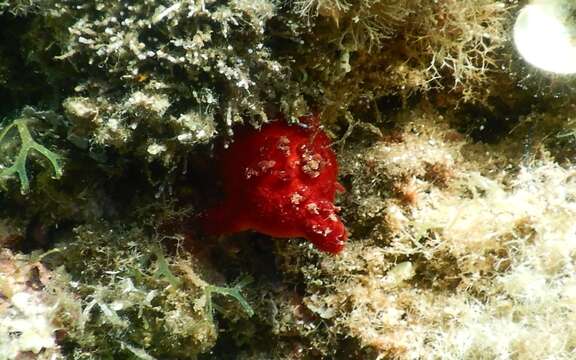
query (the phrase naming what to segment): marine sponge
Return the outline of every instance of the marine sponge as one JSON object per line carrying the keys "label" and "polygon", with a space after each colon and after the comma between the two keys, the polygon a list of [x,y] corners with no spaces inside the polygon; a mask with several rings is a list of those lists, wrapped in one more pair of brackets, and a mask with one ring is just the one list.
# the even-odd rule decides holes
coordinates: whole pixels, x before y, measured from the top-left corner
{"label": "marine sponge", "polygon": [[277,237],[292,237],[301,236],[312,242],[318,249],[332,253],[337,253],[341,251],[348,236],[345,227],[337,215],[339,209],[333,204],[337,190],[344,190],[337,180],[338,166],[335,154],[330,147],[330,140],[319,126],[319,119],[314,115],[300,117],[301,124],[289,126],[282,118],[265,125],[260,130],[247,127],[238,130],[232,144],[226,149],[221,149],[217,157],[217,165],[226,195],[225,201],[217,207],[208,211],[202,218],[204,230],[210,233],[217,234],[237,232],[251,229]]}

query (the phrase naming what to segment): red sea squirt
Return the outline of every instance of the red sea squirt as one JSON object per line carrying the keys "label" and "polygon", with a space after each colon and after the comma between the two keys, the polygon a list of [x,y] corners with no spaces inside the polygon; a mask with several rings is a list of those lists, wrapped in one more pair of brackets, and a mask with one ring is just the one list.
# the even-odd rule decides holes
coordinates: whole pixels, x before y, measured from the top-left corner
{"label": "red sea squirt", "polygon": [[249,230],[253,230],[275,237],[302,237],[312,242],[318,249],[335,254],[341,251],[348,236],[346,229],[338,215],[339,209],[333,204],[336,192],[344,189],[337,180],[338,166],[334,151],[330,147],[330,138],[319,128],[317,116],[301,116],[299,125],[289,125],[283,120],[276,120],[266,124],[259,130],[246,126],[237,130],[233,142],[228,148],[218,151],[216,165],[224,185],[225,200],[218,206],[208,211],[203,218],[203,229],[208,234],[226,234]]}

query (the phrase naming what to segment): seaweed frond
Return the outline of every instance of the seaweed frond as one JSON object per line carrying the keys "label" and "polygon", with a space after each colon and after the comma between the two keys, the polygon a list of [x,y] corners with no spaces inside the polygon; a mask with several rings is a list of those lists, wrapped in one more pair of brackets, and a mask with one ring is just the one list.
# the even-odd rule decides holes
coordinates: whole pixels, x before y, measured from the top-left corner
{"label": "seaweed frond", "polygon": [[213,310],[212,295],[216,293],[225,296],[229,296],[233,298],[238,302],[250,318],[255,314],[253,309],[241,293],[242,288],[251,283],[253,279],[249,276],[246,276],[239,279],[234,286],[230,287],[224,287],[208,284],[204,289],[206,296],[206,310],[207,314],[212,314]]}
{"label": "seaweed frond", "polygon": [[26,168],[26,163],[29,155],[34,150],[44,156],[50,163],[53,169],[54,174],[54,178],[60,178],[62,175],[61,156],[45,147],[34,140],[28,127],[29,119],[25,118],[20,118],[15,120],[9,125],[4,128],[0,133],[0,145],[12,129],[16,129],[21,142],[21,146],[12,164],[8,167],[0,167],[0,179],[17,174],[20,181],[22,194],[28,193],[30,187],[30,182]]}

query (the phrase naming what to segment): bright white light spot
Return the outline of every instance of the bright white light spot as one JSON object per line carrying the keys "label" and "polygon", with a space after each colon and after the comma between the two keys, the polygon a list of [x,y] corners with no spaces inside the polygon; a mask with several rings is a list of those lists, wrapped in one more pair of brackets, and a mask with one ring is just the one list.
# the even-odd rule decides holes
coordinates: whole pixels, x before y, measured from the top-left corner
{"label": "bright white light spot", "polygon": [[576,73],[576,3],[569,0],[535,0],[523,8],[519,14],[514,27],[514,42],[519,52],[527,62],[543,70],[561,74],[569,74]]}

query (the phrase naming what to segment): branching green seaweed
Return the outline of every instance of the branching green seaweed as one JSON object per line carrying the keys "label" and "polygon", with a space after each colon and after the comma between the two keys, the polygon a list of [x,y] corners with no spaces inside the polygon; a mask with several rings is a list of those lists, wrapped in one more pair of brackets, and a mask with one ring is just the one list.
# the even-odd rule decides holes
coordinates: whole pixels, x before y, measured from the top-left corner
{"label": "branching green seaweed", "polygon": [[254,311],[253,309],[241,293],[241,289],[252,282],[252,277],[246,276],[239,279],[235,285],[231,287],[222,287],[208,284],[204,289],[207,299],[206,305],[206,309],[208,314],[212,314],[213,310],[212,295],[216,293],[225,296],[229,296],[235,299],[240,304],[243,309],[248,315],[250,317],[254,315]]}
{"label": "branching green seaweed", "polygon": [[28,127],[29,119],[25,118],[20,118],[15,120],[9,125],[4,128],[0,134],[0,144],[7,138],[7,134],[13,129],[17,131],[21,141],[21,147],[12,165],[5,168],[0,168],[0,179],[8,177],[17,174],[21,184],[21,191],[23,195],[28,192],[30,188],[30,181],[26,169],[26,162],[32,150],[36,151],[45,157],[50,163],[54,172],[54,178],[60,178],[62,174],[62,169],[60,163],[61,156],[43,146],[34,140]]}
{"label": "branching green seaweed", "polygon": [[[212,297],[215,294],[232,297],[237,301],[249,317],[254,316],[254,310],[246,300],[240,291],[254,280],[249,276],[243,276],[237,280],[235,284],[231,287],[222,286],[218,286],[206,283],[203,290],[206,297],[206,313],[212,315],[214,309],[218,309],[217,305],[213,304]],[[157,267],[153,274],[158,278],[163,278],[170,283],[172,287],[179,288],[182,284],[182,280],[174,275],[170,269],[170,265],[163,253],[163,250],[159,247],[155,247],[153,251],[156,257],[156,263]]]}
{"label": "branching green seaweed", "polygon": [[163,278],[170,283],[173,288],[179,288],[182,283],[181,279],[175,276],[170,269],[170,265],[165,257],[162,249],[159,246],[152,249],[156,258],[156,263],[157,267],[153,274],[154,277],[159,278]]}

